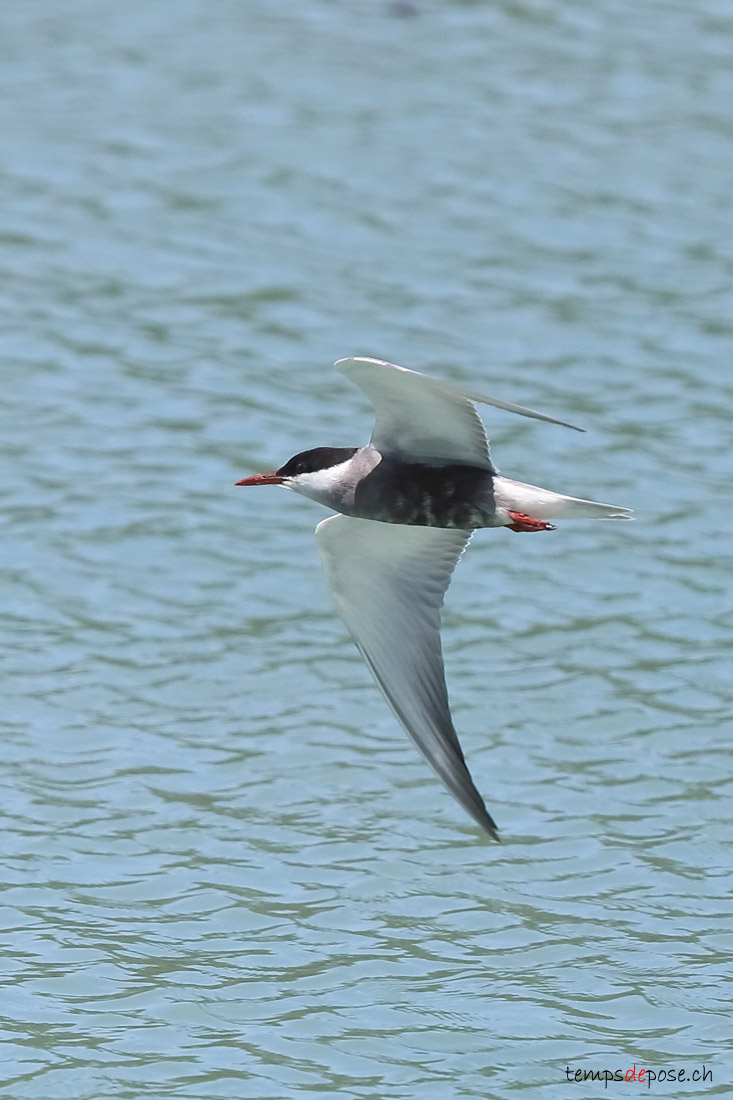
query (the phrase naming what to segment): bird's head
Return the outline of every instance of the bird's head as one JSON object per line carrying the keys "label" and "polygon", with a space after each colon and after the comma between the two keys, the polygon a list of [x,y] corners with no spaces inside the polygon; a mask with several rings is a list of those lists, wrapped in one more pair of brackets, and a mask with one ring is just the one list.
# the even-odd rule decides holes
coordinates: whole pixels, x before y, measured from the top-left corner
{"label": "bird's head", "polygon": [[243,486],[266,485],[280,485],[329,505],[334,496],[336,486],[343,476],[343,467],[353,456],[358,448],[341,448],[319,447],[296,454],[276,471],[255,474],[234,483]]}

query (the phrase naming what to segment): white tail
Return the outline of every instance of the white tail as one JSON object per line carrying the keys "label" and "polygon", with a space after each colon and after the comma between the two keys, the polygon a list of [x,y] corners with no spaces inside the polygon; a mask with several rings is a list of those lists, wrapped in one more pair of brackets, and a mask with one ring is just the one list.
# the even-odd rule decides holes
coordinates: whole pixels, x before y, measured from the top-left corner
{"label": "white tail", "polygon": [[627,508],[614,506],[560,494],[535,486],[496,476],[494,480],[495,503],[498,513],[513,511],[520,512],[537,519],[546,520],[558,518],[633,519],[632,510]]}

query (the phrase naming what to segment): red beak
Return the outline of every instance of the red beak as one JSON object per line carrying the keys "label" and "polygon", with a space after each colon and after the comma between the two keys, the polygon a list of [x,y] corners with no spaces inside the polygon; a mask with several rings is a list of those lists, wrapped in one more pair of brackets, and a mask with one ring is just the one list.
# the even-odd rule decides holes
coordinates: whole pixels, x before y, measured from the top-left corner
{"label": "red beak", "polygon": [[283,484],[284,478],[273,471],[273,472],[258,473],[237,481],[234,485],[241,486],[264,485],[272,484],[273,485]]}

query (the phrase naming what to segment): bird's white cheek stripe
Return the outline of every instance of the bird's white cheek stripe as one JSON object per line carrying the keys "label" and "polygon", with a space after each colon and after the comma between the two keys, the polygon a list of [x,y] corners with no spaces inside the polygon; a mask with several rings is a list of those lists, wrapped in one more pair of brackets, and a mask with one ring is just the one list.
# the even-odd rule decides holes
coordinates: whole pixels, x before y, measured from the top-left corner
{"label": "bird's white cheek stripe", "polygon": [[351,458],[345,461],[324,469],[311,472],[298,474],[293,480],[288,487],[301,494],[316,500],[320,500],[325,496],[332,498],[337,491],[343,487],[345,472],[351,461]]}

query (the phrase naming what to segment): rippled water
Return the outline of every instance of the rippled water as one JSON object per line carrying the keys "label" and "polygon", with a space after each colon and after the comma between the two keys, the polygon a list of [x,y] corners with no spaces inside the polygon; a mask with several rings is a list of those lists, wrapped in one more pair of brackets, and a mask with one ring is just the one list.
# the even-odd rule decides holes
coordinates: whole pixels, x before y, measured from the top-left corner
{"label": "rippled water", "polygon": [[[712,1082],[654,1084],[661,1096],[726,1095],[730,1087],[731,819],[731,534],[733,23],[727,3],[555,3],[273,4],[264,0],[63,6],[40,0],[0,12],[2,399],[3,610],[3,1098],[283,1098],[332,1094],[358,1098],[555,1097],[622,1094],[623,1084],[568,1084],[567,1070],[712,1070]],[[637,509],[636,524],[569,523],[535,540],[496,530],[477,535],[449,590],[443,637],[454,711],[475,778],[502,830],[503,845],[490,845],[444,791],[399,730],[332,612],[311,533],[324,511],[287,493],[233,489],[235,479],[311,445],[363,443],[371,427],[367,402],[329,364],[351,353],[381,356],[585,423],[585,436],[487,411],[495,457],[505,474]]]}

